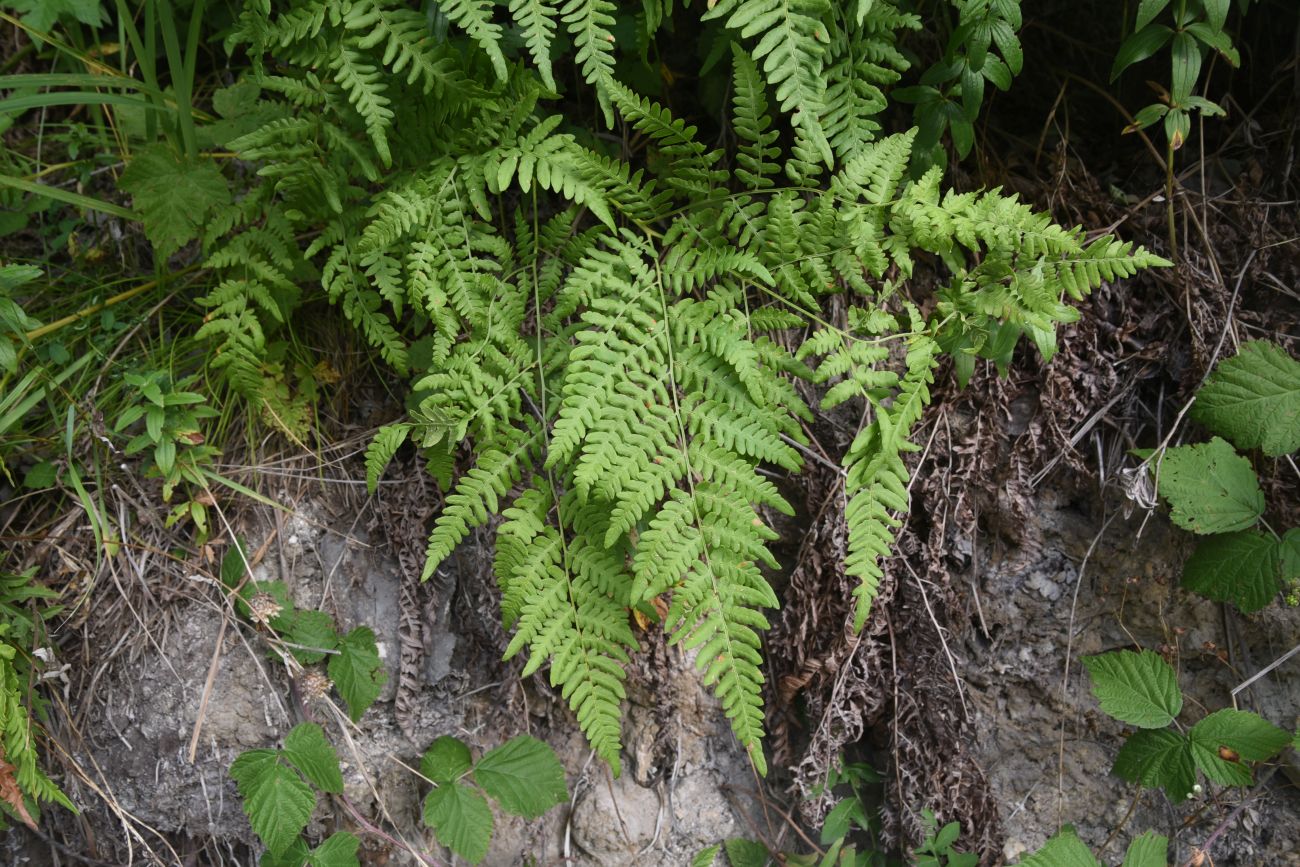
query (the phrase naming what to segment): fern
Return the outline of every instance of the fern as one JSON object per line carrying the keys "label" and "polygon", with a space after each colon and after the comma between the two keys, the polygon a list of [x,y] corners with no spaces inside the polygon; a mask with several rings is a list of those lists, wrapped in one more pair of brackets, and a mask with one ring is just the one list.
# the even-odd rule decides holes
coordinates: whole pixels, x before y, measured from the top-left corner
{"label": "fern", "polygon": [[[396,375],[410,377],[410,418],[381,428],[365,454],[370,490],[404,441],[421,449],[446,496],[429,535],[425,579],[474,529],[497,524],[494,569],[511,656],[522,655],[529,675],[545,668],[599,755],[618,768],[625,669],[637,646],[628,613],[662,611],[669,639],[690,651],[757,769],[764,770],[762,635],[777,599],[768,578],[777,566],[764,510],[793,511],[770,476],[801,471],[812,411],[797,380],[814,382],[824,408],[853,402],[866,422],[843,457],[848,548],[845,571],[857,579],[855,626],[867,617],[908,506],[909,458],[941,354],[954,356],[960,377],[978,355],[1005,363],[1009,337],[1027,336],[1050,356],[1055,326],[1079,315],[1068,302],[1162,260],[1108,236],[1091,242],[1000,191],[945,192],[938,170],[908,178],[916,132],[883,135],[880,113],[906,60],[895,43],[920,21],[887,0],[844,7],[821,0],[722,0],[694,12],[663,1],[637,7],[634,46],[613,43],[621,7],[608,0],[455,0],[439,7],[456,31],[447,39],[399,0],[302,1],[271,14],[245,10],[230,39],[250,51],[269,120],[231,145],[258,169],[254,189],[219,216],[207,262],[221,277],[203,301],[217,365],[243,395],[274,402],[272,346],[305,300],[329,302]],[[702,21],[718,21],[721,57],[731,56],[731,125],[707,145],[695,126],[621,81],[615,60]],[[608,123],[624,123],[633,155],[617,154],[554,109],[553,52],[571,40],[570,60]],[[913,272],[942,275],[931,293]],[[506,10],[522,43],[507,38]],[[807,338],[792,352],[790,333]]]}

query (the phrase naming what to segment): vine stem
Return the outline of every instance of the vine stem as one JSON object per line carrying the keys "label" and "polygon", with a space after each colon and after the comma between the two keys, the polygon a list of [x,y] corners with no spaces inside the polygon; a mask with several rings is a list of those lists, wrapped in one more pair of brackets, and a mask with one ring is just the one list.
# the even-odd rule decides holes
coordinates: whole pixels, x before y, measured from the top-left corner
{"label": "vine stem", "polygon": [[[1247,805],[1252,801],[1249,797],[1244,799],[1226,816],[1204,841],[1201,846],[1192,848],[1192,853],[1181,867],[1200,867],[1207,859],[1214,844],[1235,822]],[[1267,784],[1279,767],[1275,764],[1257,784],[1256,789],[1260,788]]]}

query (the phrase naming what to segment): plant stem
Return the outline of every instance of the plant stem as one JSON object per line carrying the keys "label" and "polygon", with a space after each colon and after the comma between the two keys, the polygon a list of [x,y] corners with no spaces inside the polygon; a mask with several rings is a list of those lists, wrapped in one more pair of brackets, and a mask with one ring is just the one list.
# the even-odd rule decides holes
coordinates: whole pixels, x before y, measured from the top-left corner
{"label": "plant stem", "polygon": [[1175,151],[1173,142],[1171,138],[1167,146],[1166,165],[1166,183],[1165,196],[1166,200],[1170,255],[1170,259],[1176,263],[1178,259],[1178,248],[1175,218],[1174,195],[1174,157]]}
{"label": "plant stem", "polygon": [[[157,287],[160,281],[154,280],[139,285],[131,289],[114,296],[99,304],[93,305],[68,316],[42,326],[27,333],[24,338],[29,342],[54,332],[68,325],[73,324],[96,313]],[[179,271],[173,272],[172,277],[194,270],[198,265],[191,265]]]}

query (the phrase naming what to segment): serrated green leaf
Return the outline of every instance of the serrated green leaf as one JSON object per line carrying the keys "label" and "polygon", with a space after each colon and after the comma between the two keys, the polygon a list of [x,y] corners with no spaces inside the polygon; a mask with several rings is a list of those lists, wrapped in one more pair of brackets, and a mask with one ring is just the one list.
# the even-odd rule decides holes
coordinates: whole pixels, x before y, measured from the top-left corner
{"label": "serrated green leaf", "polygon": [[1266,341],[1252,341],[1243,345],[1238,355],[1219,364],[1197,396],[1192,411],[1193,418],[1211,430],[1225,436],[1242,449],[1260,448],[1267,455],[1277,457],[1300,449],[1300,364],[1277,345]]}
{"label": "serrated green leaf", "polygon": [[344,830],[333,834],[323,842],[310,853],[310,862],[313,867],[360,867],[357,852],[361,841],[354,835]]}
{"label": "serrated green leaf", "polygon": [[1152,471],[1156,474],[1159,492],[1171,506],[1170,518],[1177,525],[1198,534],[1223,533],[1246,529],[1255,525],[1265,508],[1264,496],[1250,463],[1221,438],[1215,437],[1209,442],[1167,449]]}
{"label": "serrated green leaf", "polygon": [[264,853],[258,863],[260,867],[303,867],[307,864],[310,857],[310,852],[306,841],[299,837],[285,852],[278,854],[268,851]]}
{"label": "serrated green leaf", "polygon": [[1196,781],[1195,768],[1188,739],[1183,735],[1168,729],[1148,729],[1136,732],[1127,739],[1117,754],[1112,770],[1117,776],[1148,788],[1163,788],[1174,803],[1182,802],[1191,794]]}
{"label": "serrated green leaf", "polygon": [[440,842],[471,863],[478,863],[486,855],[493,828],[493,817],[487,801],[482,794],[462,783],[453,783],[438,787],[428,794],[424,806],[424,820],[434,831]]}
{"label": "serrated green leaf", "polygon": [[1242,611],[1249,613],[1265,607],[1276,595],[1278,586],[1280,545],[1272,538],[1252,530],[1243,532],[1211,536],[1202,539],[1184,565],[1182,586],[1215,601],[1230,601]]}
{"label": "serrated green leaf", "polygon": [[1288,585],[1300,583],[1300,528],[1293,528],[1285,533],[1279,545],[1280,572],[1283,581]]}
{"label": "serrated green leaf", "polygon": [[220,568],[220,577],[223,584],[228,588],[232,589],[237,586],[246,573],[249,550],[245,541],[241,538],[236,538],[235,542],[229,548],[223,556]]}
{"label": "serrated green leaf", "polygon": [[449,783],[457,780],[470,770],[473,761],[468,746],[453,736],[441,736],[434,741],[422,756],[420,773],[437,783]]}
{"label": "serrated green leaf", "polygon": [[1090,850],[1078,837],[1073,828],[1067,826],[1061,832],[1049,839],[1042,849],[1017,863],[1022,867],[1101,867]]}
{"label": "serrated green leaf", "polygon": [[169,146],[159,143],[139,149],[120,177],[119,187],[132,195],[134,208],[141,214],[147,236],[164,259],[197,236],[210,211],[228,206],[232,202],[228,185],[213,161],[208,159],[190,160],[176,154]]}
{"label": "serrated green leaf", "polygon": [[339,653],[331,655],[328,667],[329,675],[339,694],[347,703],[350,715],[355,723],[379,695],[387,677],[377,651],[374,632],[368,627],[361,626],[355,628],[342,638],[338,647]]}
{"label": "serrated green leaf", "polygon": [[328,613],[315,610],[300,610],[285,617],[287,624],[282,636],[293,646],[290,650],[298,661],[305,665],[312,665],[324,659],[328,651],[335,649],[339,641],[332,617]]}
{"label": "serrated green leaf", "polygon": [[1193,757],[1197,766],[1208,778],[1223,785],[1248,786],[1252,781],[1251,768],[1243,762],[1262,761],[1270,758],[1287,746],[1290,740],[1289,734],[1253,713],[1229,708],[1215,712],[1198,722],[1189,733]]}
{"label": "serrated green leaf", "polygon": [[320,724],[305,722],[294,727],[284,741],[283,754],[303,775],[306,779],[323,791],[336,794],[343,792],[343,782],[338,757],[334,749],[328,742]]}
{"label": "serrated green leaf", "polygon": [[316,798],[311,789],[296,772],[280,763],[278,750],[253,750],[240,755],[231,766],[230,772],[244,801],[243,808],[255,833],[273,853],[282,854],[292,846],[306,826],[316,805]]}
{"label": "serrated green leaf", "polygon": [[715,844],[698,852],[692,859],[690,863],[690,867],[713,867],[717,856],[721,848],[721,844]]}
{"label": "serrated green leaf", "polygon": [[769,862],[769,850],[761,843],[743,838],[732,838],[724,841],[724,848],[731,867],[765,867]]}
{"label": "serrated green leaf", "polygon": [[568,793],[564,769],[551,748],[540,740],[527,735],[521,735],[490,751],[481,758],[474,769],[474,776],[479,785],[507,811],[530,819],[539,817],[552,807],[567,800]]}
{"label": "serrated green leaf", "polygon": [[1141,728],[1162,728],[1170,724],[1181,710],[1183,699],[1174,670],[1159,655],[1147,650],[1139,652],[1122,650],[1083,658],[1092,681],[1092,692],[1099,701],[1104,712],[1119,720]]}
{"label": "serrated green leaf", "polygon": [[1167,867],[1168,838],[1153,831],[1148,831],[1132,841],[1126,852],[1124,860],[1121,867]]}

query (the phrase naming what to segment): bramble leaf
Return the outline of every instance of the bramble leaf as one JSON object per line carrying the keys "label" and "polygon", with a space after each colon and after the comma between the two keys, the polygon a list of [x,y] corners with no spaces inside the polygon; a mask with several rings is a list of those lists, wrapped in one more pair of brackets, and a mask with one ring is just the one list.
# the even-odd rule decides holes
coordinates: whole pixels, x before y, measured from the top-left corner
{"label": "bramble leaf", "polygon": [[721,848],[721,844],[714,844],[698,852],[692,859],[690,863],[690,867],[713,867],[719,852]]}
{"label": "bramble leaf", "polygon": [[520,735],[485,754],[474,767],[474,777],[486,793],[498,801],[504,810],[530,819],[539,817],[552,807],[567,800],[568,793],[564,769],[549,746],[541,741],[528,735]]}
{"label": "bramble leaf", "polygon": [[1167,867],[1168,838],[1153,831],[1147,831],[1131,842],[1127,850],[1121,867]]}
{"label": "bramble leaf", "polygon": [[1285,748],[1291,739],[1289,734],[1253,713],[1229,708],[1218,711],[1199,721],[1189,733],[1192,754],[1197,766],[1210,779],[1223,785],[1248,786],[1252,781],[1252,773],[1246,762],[1266,760]]}
{"label": "bramble leaf", "polygon": [[378,654],[373,631],[369,627],[361,626],[355,628],[340,640],[337,654],[331,655],[328,667],[328,673],[340,695],[348,705],[349,713],[355,723],[378,696],[387,677]]}
{"label": "bramble leaf", "polygon": [[339,640],[332,617],[326,612],[314,610],[299,610],[285,616],[287,627],[281,636],[292,645],[289,649],[297,660],[305,665],[311,665],[322,661],[330,650],[335,649]]}
{"label": "bramble leaf", "polygon": [[306,826],[316,805],[316,798],[311,789],[296,772],[279,762],[280,754],[274,750],[253,750],[241,754],[231,766],[230,772],[244,801],[243,807],[255,832],[272,853],[281,854],[290,848]]}
{"label": "bramble leaf", "polygon": [[1163,788],[1173,802],[1178,803],[1190,796],[1196,781],[1195,768],[1188,739],[1179,733],[1166,729],[1147,729],[1135,732],[1127,739],[1117,755],[1112,770],[1117,776],[1148,788]]}
{"label": "bramble leaf", "polygon": [[1202,539],[1185,563],[1182,586],[1215,601],[1230,601],[1247,614],[1265,607],[1276,595],[1278,588],[1280,545],[1273,539],[1253,530],[1210,536]]}
{"label": "bramble leaf", "polygon": [[1183,699],[1174,670],[1156,653],[1146,650],[1139,652],[1122,650],[1082,658],[1092,680],[1092,691],[1099,701],[1104,712],[1119,720],[1141,728],[1161,728],[1170,724],[1181,710]]}
{"label": "bramble leaf", "polygon": [[1300,450],[1300,364],[1279,346],[1266,341],[1251,341],[1243,345],[1238,355],[1220,363],[1197,395],[1192,410],[1192,417],[1211,430],[1224,436],[1243,449],[1259,448],[1267,455],[1276,457]]}
{"label": "bramble leaf", "polygon": [[1049,839],[1039,851],[1025,858],[1019,862],[1020,867],[1101,867],[1088,848],[1079,838],[1072,827],[1066,826],[1061,832]]}
{"label": "bramble leaf", "polygon": [[323,791],[336,794],[344,791],[338,756],[326,739],[322,727],[317,723],[305,722],[294,727],[285,739],[283,754],[303,775],[306,779]]}
{"label": "bramble leaf", "polygon": [[1157,477],[1159,493],[1169,502],[1171,509],[1170,519],[1177,525],[1198,534],[1223,533],[1246,529],[1255,525],[1265,508],[1264,497],[1249,461],[1237,453],[1225,440],[1215,437],[1209,442],[1167,449],[1153,470]]}
{"label": "bramble leaf", "polygon": [[455,782],[472,768],[472,758],[468,746],[455,737],[445,735],[436,739],[425,752],[421,761],[421,773],[438,784]]}
{"label": "bramble leaf", "polygon": [[359,863],[357,852],[361,841],[354,835],[344,830],[333,834],[312,851],[309,856],[311,867],[358,867]]}
{"label": "bramble leaf", "polygon": [[487,801],[481,793],[462,783],[452,783],[435,788],[425,799],[423,818],[434,831],[439,841],[470,862],[476,864],[486,856],[493,828],[493,817]]}
{"label": "bramble leaf", "polygon": [[725,849],[728,861],[732,867],[766,867],[770,861],[769,852],[766,846],[759,842],[743,838],[732,838],[726,840],[723,845]]}
{"label": "bramble leaf", "polygon": [[1300,528],[1293,528],[1284,534],[1279,547],[1280,568],[1282,580],[1288,585],[1300,583]]}

